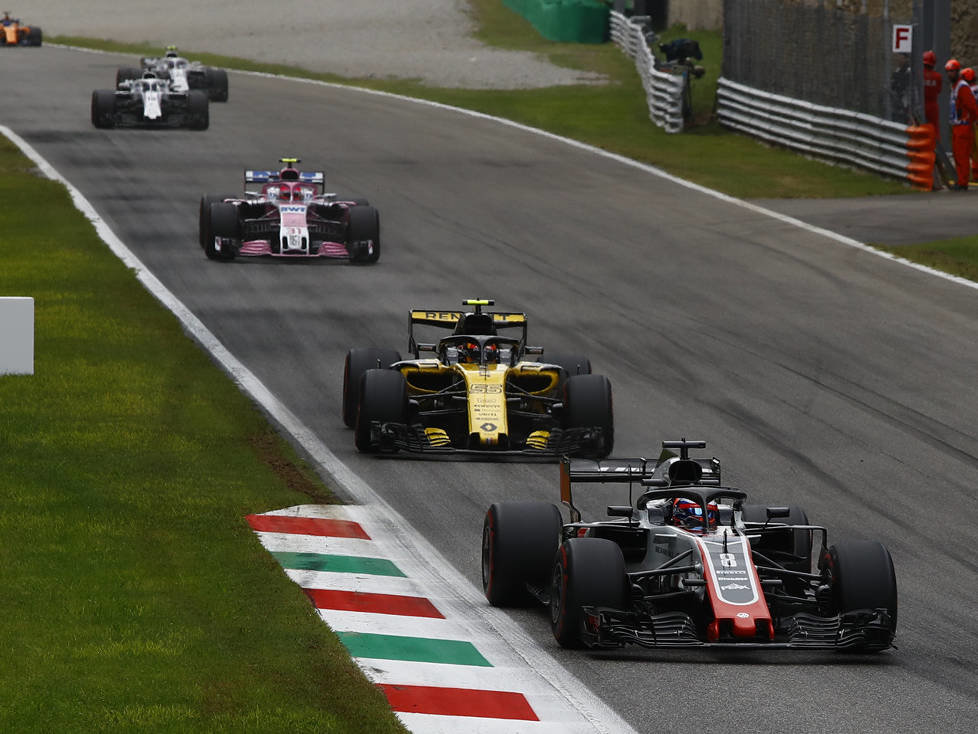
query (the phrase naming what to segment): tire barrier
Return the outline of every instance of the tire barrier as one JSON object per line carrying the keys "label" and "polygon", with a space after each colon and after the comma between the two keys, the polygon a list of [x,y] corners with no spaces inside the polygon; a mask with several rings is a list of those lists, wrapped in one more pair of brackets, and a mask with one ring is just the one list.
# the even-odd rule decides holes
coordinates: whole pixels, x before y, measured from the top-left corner
{"label": "tire barrier", "polygon": [[726,126],[774,144],[794,149],[809,155],[842,164],[855,166],[904,180],[919,188],[932,189],[935,141],[933,128],[928,125],[911,127],[862,113],[819,105],[763,91],[722,78],[718,82],[717,114],[720,122]]}
{"label": "tire barrier", "polygon": [[608,38],[608,6],[596,0],[504,0],[504,4],[527,19],[544,38],[557,42],[602,43]]}
{"label": "tire barrier", "polygon": [[611,40],[628,56],[633,59],[646,93],[650,119],[659,127],[670,133],[677,133],[683,130],[682,102],[685,82],[684,76],[658,71],[655,67],[655,60],[646,43],[643,25],[630,20],[620,13],[613,11],[610,14],[610,30]]}

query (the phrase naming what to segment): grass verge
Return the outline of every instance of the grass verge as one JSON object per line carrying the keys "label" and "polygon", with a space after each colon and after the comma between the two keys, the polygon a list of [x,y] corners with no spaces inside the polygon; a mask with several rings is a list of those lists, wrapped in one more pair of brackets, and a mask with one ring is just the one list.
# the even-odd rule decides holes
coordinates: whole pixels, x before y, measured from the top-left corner
{"label": "grass verge", "polygon": [[900,246],[872,245],[879,249],[938,270],[978,282],[978,236],[963,237],[917,244]]}
{"label": "grass verge", "polygon": [[329,493],[237,388],[182,331],[175,317],[159,305],[100,241],[59,184],[41,178],[24,187],[33,165],[0,136],[0,200],[4,201],[0,293],[35,297],[35,376],[0,376],[0,567],[3,571],[0,636],[0,729],[7,731],[258,731],[403,732],[380,692],[366,680],[302,594],[257,541],[244,520],[246,514],[303,503],[330,501]]}
{"label": "grass verge", "polygon": [[[543,39],[527,21],[497,0],[470,0],[477,38],[492,46],[541,54],[560,66],[604,74],[609,83],[512,90],[477,90],[438,88],[407,80],[351,79],[289,66],[269,64],[182,49],[186,55],[211,65],[361,86],[436,101],[502,117],[568,137],[665,169],[676,175],[741,198],[843,197],[911,192],[908,187],[891,179],[814,161],[731,132],[710,121],[722,54],[721,34],[677,29],[663,35],[664,40],[681,35],[698,40],[704,52],[707,75],[694,85],[694,106],[701,124],[682,134],[669,135],[650,122],[643,88],[632,61],[611,43],[598,45],[555,43]],[[123,44],[102,40],[60,36],[49,39],[54,42],[137,55],[159,55],[162,43]]]}

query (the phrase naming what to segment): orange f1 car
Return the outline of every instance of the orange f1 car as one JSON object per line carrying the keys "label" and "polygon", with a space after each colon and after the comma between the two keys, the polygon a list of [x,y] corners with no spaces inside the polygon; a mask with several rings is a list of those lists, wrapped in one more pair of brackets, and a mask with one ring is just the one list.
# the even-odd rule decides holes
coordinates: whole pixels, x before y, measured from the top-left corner
{"label": "orange f1 car", "polygon": [[42,46],[42,32],[40,27],[24,25],[19,19],[12,18],[9,11],[5,11],[0,19],[0,46],[14,46],[18,45],[31,46]]}

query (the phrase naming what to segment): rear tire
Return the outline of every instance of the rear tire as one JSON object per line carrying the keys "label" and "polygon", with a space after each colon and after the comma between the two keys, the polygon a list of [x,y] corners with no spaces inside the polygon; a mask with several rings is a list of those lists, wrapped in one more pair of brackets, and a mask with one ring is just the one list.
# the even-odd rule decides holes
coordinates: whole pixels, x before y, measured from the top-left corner
{"label": "rear tire", "polygon": [[[805,560],[796,562],[785,562],[781,564],[788,570],[811,573],[812,567],[812,531],[795,530],[765,538],[765,542],[752,546],[765,555],[769,554],[764,551],[774,550],[785,551],[797,556],[803,556]],[[750,504],[742,507],[742,519],[746,522],[765,522],[767,518],[767,505]],[[799,506],[789,506],[789,514],[787,518],[776,518],[771,522],[797,525],[808,525],[809,521],[806,512]],[[785,537],[788,533],[793,534],[791,538]]]}
{"label": "rear tire", "polygon": [[387,368],[390,364],[401,361],[401,355],[396,350],[369,347],[367,348],[356,348],[347,352],[344,367],[342,413],[345,425],[351,428],[355,427],[358,413],[360,385],[363,374],[370,369]]}
{"label": "rear tire", "polygon": [[226,70],[210,67],[205,68],[205,78],[210,101],[221,102],[227,102],[229,95],[228,77]]}
{"label": "rear tire", "polygon": [[896,632],[898,607],[896,578],[891,556],[885,546],[875,541],[843,541],[828,548],[828,566],[831,572],[831,583],[837,612],[841,614],[858,610],[886,608],[893,623],[888,632],[882,639],[867,641],[866,648],[879,650],[889,646]]}
{"label": "rear tire", "polygon": [[545,351],[543,358],[543,362],[550,364],[555,364],[563,368],[568,376],[591,374],[592,370],[591,364],[589,358],[583,354],[565,353],[555,351],[551,352]]}
{"label": "rear tire", "polygon": [[380,236],[379,213],[373,206],[355,206],[348,209],[349,216],[348,243],[370,240],[373,242],[372,249],[368,253],[351,258],[351,262],[366,263],[374,263],[380,258]]}
{"label": "rear tire", "polygon": [[[229,261],[235,258],[235,247],[240,239],[240,223],[235,205],[223,202],[217,202],[210,205],[210,231],[212,235],[209,241],[205,243],[205,253],[208,258]],[[216,237],[228,238],[234,240],[234,245],[218,251],[215,248],[214,241]]]}
{"label": "rear tire", "polygon": [[355,429],[355,443],[358,450],[363,453],[375,453],[380,448],[371,442],[371,421],[406,423],[408,408],[406,382],[404,377],[399,371],[382,369],[369,369],[362,375],[360,385],[357,417]]}
{"label": "rear tire", "polygon": [[554,504],[532,501],[493,503],[487,512],[484,522],[482,546],[482,577],[484,594],[491,605],[501,607],[522,605],[532,599],[525,585],[531,584],[545,589],[553,565],[563,523],[559,509]]}
{"label": "rear tire", "polygon": [[142,77],[142,70],[132,67],[121,67],[117,69],[116,78],[116,87],[118,88],[122,82],[140,78]]}
{"label": "rear tire", "polygon": [[612,394],[610,382],[604,375],[585,374],[570,376],[564,386],[563,428],[567,429],[580,428],[601,428],[601,438],[591,446],[581,450],[577,454],[590,458],[603,458],[612,452],[614,441],[614,426]]}
{"label": "rear tire", "polygon": [[207,93],[201,90],[189,90],[187,93],[187,104],[188,128],[192,130],[206,130],[209,126],[209,105]]}
{"label": "rear tire", "polygon": [[91,120],[94,127],[101,129],[109,129],[114,127],[115,123],[115,92],[111,90],[96,90],[92,92],[91,109]]}
{"label": "rear tire", "polygon": [[582,635],[584,618],[583,606],[595,606],[625,609],[627,605],[628,590],[624,559],[620,547],[609,539],[583,537],[567,539],[559,548],[553,568],[550,598],[551,623],[554,636],[561,647],[570,648],[582,647]]}

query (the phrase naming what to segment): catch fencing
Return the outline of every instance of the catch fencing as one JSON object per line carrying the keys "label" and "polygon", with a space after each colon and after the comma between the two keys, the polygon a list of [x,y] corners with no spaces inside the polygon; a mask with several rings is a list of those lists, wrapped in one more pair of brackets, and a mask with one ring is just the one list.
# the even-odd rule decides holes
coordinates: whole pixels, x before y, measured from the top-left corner
{"label": "catch fencing", "polygon": [[636,68],[641,78],[646,94],[650,119],[658,126],[671,133],[677,133],[683,130],[684,122],[682,110],[683,93],[688,77],[656,70],[655,58],[649,49],[645,39],[645,29],[644,18],[638,17],[630,19],[613,10],[610,14],[610,34],[613,41],[624,53],[634,60]]}
{"label": "catch fencing", "polygon": [[744,133],[815,156],[872,170],[882,174],[910,180],[915,185],[930,187],[929,176],[925,174],[918,180],[922,165],[933,164],[933,130],[923,127],[911,127],[862,113],[819,105],[763,91],[721,77],[718,84],[717,114],[721,123]]}

